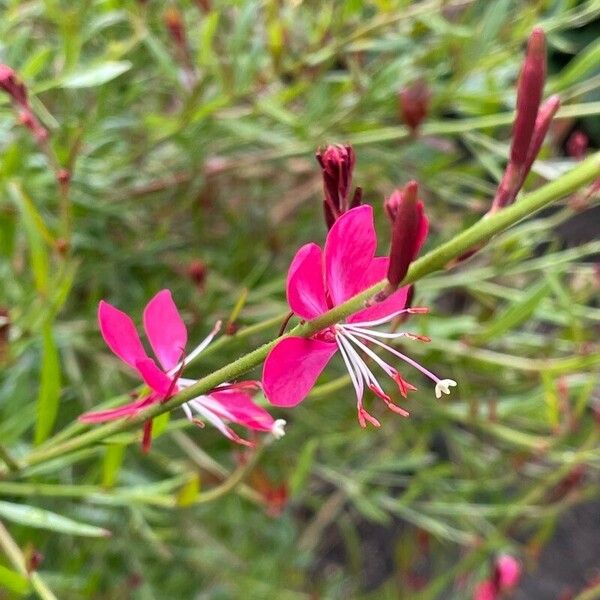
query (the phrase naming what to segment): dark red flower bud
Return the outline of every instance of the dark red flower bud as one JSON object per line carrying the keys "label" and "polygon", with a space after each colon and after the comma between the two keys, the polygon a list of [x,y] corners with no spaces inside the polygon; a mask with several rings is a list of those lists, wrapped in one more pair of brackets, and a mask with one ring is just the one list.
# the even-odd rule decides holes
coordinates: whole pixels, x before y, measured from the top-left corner
{"label": "dark red flower bud", "polygon": [[69,170],[62,168],[57,171],[56,177],[58,182],[58,183],[65,186],[69,184],[71,179],[71,174]]}
{"label": "dark red flower bud", "polygon": [[519,166],[524,164],[527,156],[542,96],[546,71],[546,48],[544,31],[537,26],[532,32],[529,39],[526,56],[519,78],[517,93],[516,115],[513,127],[511,154],[510,159],[513,164]]}
{"label": "dark red flower bud", "polygon": [[27,108],[22,110],[19,116],[19,120],[22,125],[29,129],[39,144],[45,143],[49,136],[48,131],[43,127],[30,109]]}
{"label": "dark red flower bud", "polygon": [[587,135],[581,131],[574,131],[569,137],[566,143],[566,150],[568,155],[578,160],[580,160],[584,158],[588,148],[589,140]]}
{"label": "dark red flower bud", "polygon": [[23,107],[28,107],[27,91],[23,83],[19,81],[17,76],[13,69],[3,64],[0,64],[0,86],[11,98],[16,103]]}
{"label": "dark red flower bud", "polygon": [[29,552],[27,553],[26,568],[28,573],[30,573],[38,570],[44,560],[44,556],[41,552],[34,548]]}
{"label": "dark red flower bud", "polygon": [[560,105],[560,99],[554,95],[540,108],[546,71],[546,55],[545,34],[541,28],[535,27],[530,36],[526,56],[518,81],[516,114],[512,132],[512,141],[509,162],[495,196],[490,212],[494,212],[512,203],[520,190],[540,149],[553,117]]}
{"label": "dark red flower bud", "polygon": [[203,261],[198,259],[194,259],[188,264],[187,271],[188,276],[197,286],[202,287],[205,282],[208,270],[206,265]]}
{"label": "dark red flower bud", "polygon": [[316,158],[322,168],[324,196],[324,208],[325,218],[328,228],[332,226],[336,219],[350,208],[360,205],[362,192],[358,187],[350,201],[350,194],[355,157],[352,147],[348,145],[330,145],[323,151],[317,151]]}
{"label": "dark red flower bud", "polygon": [[375,295],[368,304],[372,304],[383,301],[396,290],[406,275],[409,267],[418,254],[427,236],[429,228],[429,222],[425,214],[423,202],[418,199],[418,185],[416,181],[410,181],[402,191],[396,190],[383,205],[392,223],[392,237],[390,251],[390,258],[387,276],[388,286],[381,292]]}
{"label": "dark red flower bud", "polygon": [[410,128],[413,133],[416,131],[428,114],[431,94],[427,85],[423,80],[419,80],[407,86],[400,91],[399,98],[400,112],[402,121]]}
{"label": "dark red flower bud", "polygon": [[386,210],[393,218],[393,224],[390,254],[390,262],[388,270],[388,281],[395,290],[404,278],[411,263],[416,257],[428,234],[429,223],[424,211],[423,201],[418,200],[418,185],[416,181],[410,181],[400,193],[397,189],[386,203]]}
{"label": "dark red flower bud", "polygon": [[178,9],[171,7],[164,12],[164,21],[171,37],[179,47],[185,46],[185,28],[181,14]]}

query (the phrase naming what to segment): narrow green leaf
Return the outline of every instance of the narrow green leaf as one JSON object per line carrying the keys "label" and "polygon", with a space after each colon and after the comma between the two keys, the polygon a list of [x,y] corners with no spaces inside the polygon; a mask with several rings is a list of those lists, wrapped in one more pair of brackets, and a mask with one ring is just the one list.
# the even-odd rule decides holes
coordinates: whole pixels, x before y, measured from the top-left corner
{"label": "narrow green leaf", "polygon": [[503,313],[496,315],[490,324],[481,332],[476,336],[478,342],[484,342],[499,336],[522,323],[531,316],[539,304],[547,295],[549,286],[545,280],[530,289],[521,300],[509,306]]}
{"label": "narrow green leaf", "polygon": [[201,484],[199,475],[194,475],[186,482],[177,495],[177,504],[180,506],[188,506],[194,503],[200,492]]}
{"label": "narrow green leaf", "polygon": [[15,184],[11,184],[9,188],[13,199],[21,214],[22,222],[28,239],[30,255],[31,268],[36,288],[41,294],[46,295],[48,291],[49,273],[49,260],[46,242],[52,243],[52,237],[47,228],[43,219],[32,201],[22,189]]}
{"label": "narrow green leaf", "polygon": [[42,330],[42,359],[40,385],[37,404],[37,411],[35,433],[35,443],[40,444],[46,439],[52,430],[57,415],[61,388],[61,371],[58,351],[53,338],[51,323],[45,323]]}
{"label": "narrow green leaf", "polygon": [[600,70],[600,39],[597,39],[590,44],[577,55],[562,72],[559,78],[550,84],[551,91],[560,91],[584,79],[590,71],[595,71]]}
{"label": "narrow green leaf", "polygon": [[4,589],[19,595],[25,595],[30,592],[30,584],[28,579],[23,575],[7,568],[0,564],[0,590]]}
{"label": "narrow green leaf", "polygon": [[318,442],[315,438],[305,443],[297,461],[296,466],[289,479],[290,495],[293,497],[301,491],[310,473],[318,446]]}
{"label": "narrow green leaf", "polygon": [[132,63],[128,61],[108,61],[76,71],[64,79],[61,87],[74,89],[96,87],[104,84],[114,79],[127,71],[132,67]]}
{"label": "narrow green leaf", "polygon": [[9,521],[38,529],[43,529],[73,535],[92,537],[111,537],[111,532],[103,528],[79,522],[50,511],[27,505],[13,503],[11,502],[0,501],[0,516]]}
{"label": "narrow green leaf", "polygon": [[121,444],[108,444],[105,450],[102,466],[102,483],[103,487],[109,488],[113,487],[117,480],[120,472],[124,457],[126,446]]}

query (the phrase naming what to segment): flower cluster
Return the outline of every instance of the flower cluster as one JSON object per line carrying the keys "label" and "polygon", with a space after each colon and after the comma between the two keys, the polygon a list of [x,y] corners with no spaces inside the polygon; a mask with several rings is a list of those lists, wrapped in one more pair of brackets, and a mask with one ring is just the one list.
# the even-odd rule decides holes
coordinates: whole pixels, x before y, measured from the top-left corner
{"label": "flower cluster", "polygon": [[[230,427],[231,422],[252,430],[270,432],[276,437],[283,435],[284,420],[274,418],[252,400],[251,392],[262,388],[267,399],[273,406],[292,407],[304,400],[330,359],[339,351],[356,392],[358,420],[363,428],[368,422],[378,427],[380,422],[364,408],[363,397],[367,389],[383,400],[389,410],[408,417],[408,411],[397,405],[387,393],[372,370],[371,362],[393,381],[403,398],[416,388],[403,377],[398,369],[375,351],[383,351],[416,369],[434,382],[436,398],[449,393],[456,382],[436,375],[392,345],[395,340],[405,339],[426,342],[429,338],[404,331],[388,333],[378,328],[403,315],[427,313],[427,308],[409,306],[412,288],[399,286],[427,237],[429,224],[414,181],[395,193],[386,201],[385,208],[392,223],[392,241],[389,256],[375,256],[377,242],[372,207],[348,202],[354,156],[350,146],[331,146],[319,157],[323,170],[326,217],[330,229],[323,250],[312,242],[299,249],[290,266],[287,279],[287,297],[292,313],[303,320],[311,320],[342,304],[387,277],[388,286],[359,310],[309,337],[284,336],[273,348],[265,360],[262,382],[247,381],[223,384],[182,404],[185,414],[192,422],[202,425],[207,421],[236,443],[251,444]],[[150,405],[164,402],[179,391],[194,385],[197,381],[182,376],[183,369],[207,346],[218,331],[219,325],[188,355],[184,354],[187,343],[187,331],[168,290],[162,290],[144,307],[143,322],[147,338],[162,368],[147,355],[131,318],[103,300],[98,311],[100,330],[109,348],[141,378],[149,391],[128,405],[84,414],[81,421],[93,423],[132,416]],[[148,420],[144,427],[143,448],[150,447],[152,422]]]}

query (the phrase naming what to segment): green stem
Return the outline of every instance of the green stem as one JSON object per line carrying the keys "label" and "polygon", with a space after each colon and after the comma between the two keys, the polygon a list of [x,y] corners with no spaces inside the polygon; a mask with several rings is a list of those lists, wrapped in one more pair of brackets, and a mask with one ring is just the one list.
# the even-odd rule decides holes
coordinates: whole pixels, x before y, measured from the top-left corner
{"label": "green stem", "polygon": [[[412,283],[444,267],[453,259],[460,256],[473,247],[485,243],[494,235],[582,187],[600,176],[600,153],[596,153],[562,177],[523,197],[516,203],[492,215],[488,215],[472,226],[413,263],[403,283]],[[204,377],[164,403],[153,405],[129,419],[108,423],[51,448],[29,454],[22,462],[28,467],[100,441],[116,433],[134,428],[148,419],[178,407],[196,396],[206,393],[225,382],[234,380],[263,362],[280,338],[277,338]],[[344,319],[351,314],[363,308],[365,302],[385,286],[387,281],[383,280],[344,303],[330,310],[313,320],[297,326],[286,335],[308,337]]]}
{"label": "green stem", "polygon": [[10,452],[0,443],[0,457],[11,471],[20,471],[20,466],[17,461],[17,460],[13,458]]}
{"label": "green stem", "polygon": [[33,588],[41,600],[59,600],[46,585],[37,573],[28,571],[25,558],[21,550],[12,537],[9,532],[0,521],[0,546],[7,556],[12,565],[24,576],[28,578]]}

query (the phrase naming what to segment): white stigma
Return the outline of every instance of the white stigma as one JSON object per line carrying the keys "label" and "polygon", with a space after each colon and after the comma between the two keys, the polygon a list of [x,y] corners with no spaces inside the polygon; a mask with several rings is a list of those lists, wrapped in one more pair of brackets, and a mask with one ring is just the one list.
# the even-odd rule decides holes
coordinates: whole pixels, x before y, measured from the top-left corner
{"label": "white stigma", "polygon": [[435,390],[435,394],[437,399],[441,398],[442,394],[450,395],[450,387],[454,387],[457,386],[457,382],[451,379],[444,379],[440,380],[436,383]]}
{"label": "white stigma", "polygon": [[285,434],[285,430],[286,420],[282,419],[276,419],[273,424],[271,428],[271,433],[275,439],[281,439]]}

